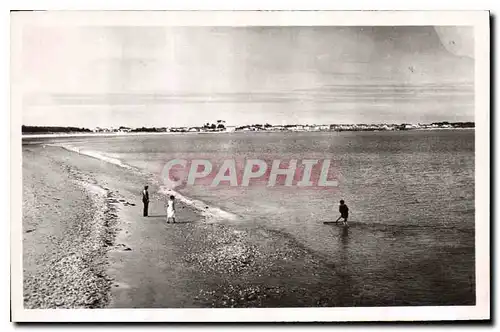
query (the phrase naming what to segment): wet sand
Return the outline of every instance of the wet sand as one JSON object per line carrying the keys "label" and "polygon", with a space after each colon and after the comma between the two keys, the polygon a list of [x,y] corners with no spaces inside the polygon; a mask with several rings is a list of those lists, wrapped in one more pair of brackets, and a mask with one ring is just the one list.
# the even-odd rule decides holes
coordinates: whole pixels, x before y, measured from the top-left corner
{"label": "wet sand", "polygon": [[[335,264],[311,251],[286,234],[250,225],[216,222],[206,218],[189,206],[177,203],[178,224],[166,224],[165,207],[166,197],[159,193],[159,188],[139,173],[56,147],[26,144],[23,148],[23,207],[25,306],[50,308],[59,307],[69,308],[86,307],[135,308],[218,307],[358,306],[428,304],[423,301],[415,303],[415,294],[394,291],[390,289],[373,289],[363,283],[341,264]],[[464,289],[455,299],[448,297],[428,299],[434,305],[470,303],[470,290]],[[142,217],[141,189],[148,182],[150,186],[150,217]],[[338,234],[332,241],[348,241],[350,229],[338,227]],[[446,285],[439,285],[442,292],[450,292]],[[54,275],[53,271],[64,271]],[[339,252],[340,263],[343,253]]]}

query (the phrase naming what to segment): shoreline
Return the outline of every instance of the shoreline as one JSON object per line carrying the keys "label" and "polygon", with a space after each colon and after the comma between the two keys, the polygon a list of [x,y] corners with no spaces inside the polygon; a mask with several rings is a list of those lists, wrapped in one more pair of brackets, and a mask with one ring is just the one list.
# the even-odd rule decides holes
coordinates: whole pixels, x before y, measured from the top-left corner
{"label": "shoreline", "polygon": [[195,199],[187,197],[179,192],[165,186],[156,179],[153,174],[147,174],[134,167],[124,163],[121,160],[110,157],[103,153],[91,150],[82,150],[66,144],[46,144],[46,146],[58,147],[73,153],[88,157],[111,164],[115,165],[121,168],[129,170],[140,174],[145,177],[147,177],[149,182],[153,183],[159,187],[159,193],[163,195],[166,198],[172,194],[176,195],[176,199],[193,208],[205,218],[212,220],[221,220],[234,221],[239,219],[238,216],[230,212],[223,210],[218,207],[209,205],[205,202]]}
{"label": "shoreline", "polygon": [[[59,306],[49,303],[44,307],[84,308],[177,307],[193,308],[214,307],[273,307],[282,305],[295,306],[307,306],[316,305],[317,291],[310,290],[303,280],[311,281],[310,269],[317,269],[320,261],[290,238],[260,229],[250,229],[214,222],[191,207],[180,202],[178,208],[179,223],[166,225],[163,204],[165,199],[160,187],[152,184],[150,217],[144,219],[140,214],[141,205],[134,190],[144,181],[133,174],[124,181],[127,171],[97,159],[77,155],[57,147],[51,147],[43,152],[64,161],[63,167],[87,180],[78,184],[85,186],[98,182],[100,197],[105,199],[107,215],[97,214],[100,224],[106,228],[106,236],[96,235],[91,242],[99,241],[99,248],[94,248],[95,271],[104,282],[85,303],[62,301]],[[89,172],[99,164],[122,175],[117,178],[111,171],[90,177]],[[296,279],[291,288],[281,285],[281,279],[275,276],[285,274],[287,280]],[[318,269],[328,274],[331,280],[332,269]],[[334,302],[322,299],[322,305],[330,305]],[[303,295],[299,298],[291,294],[296,291]],[[316,283],[324,288],[324,282],[318,279]],[[69,264],[68,269],[73,271],[76,267]],[[159,290],[152,294],[148,289]],[[298,259],[300,267],[293,262]],[[306,260],[310,266],[303,265]],[[63,280],[59,286],[66,285]],[[64,252],[57,253],[66,256]]]}
{"label": "shoreline", "polygon": [[[66,137],[70,138],[79,137],[123,137],[134,136],[157,135],[174,135],[197,134],[222,134],[245,133],[328,133],[351,132],[392,132],[396,130],[334,130],[332,131],[327,130],[311,131],[300,130],[294,131],[289,130],[283,131],[276,130],[274,131],[270,130],[252,131],[231,131],[209,132],[149,132],[127,133],[77,133],[61,134],[57,133],[43,134],[22,134],[21,139],[40,138],[62,138]],[[421,131],[448,130],[475,130],[475,128],[414,128],[416,129],[401,130],[397,130],[402,132]]]}
{"label": "shoreline", "polygon": [[[106,217],[101,212],[97,214],[100,224],[107,231],[93,237],[91,242],[99,241],[99,246],[94,248],[93,269],[102,280],[91,297],[87,296],[84,303],[78,302],[75,297],[72,302],[64,298],[57,305],[49,301],[43,308],[80,308],[181,307],[189,308],[218,307],[273,307],[282,305],[295,306],[321,305],[315,302],[318,294],[302,283],[315,279],[308,273],[311,268],[320,270],[331,278],[332,269],[317,269],[320,263],[314,255],[296,244],[293,239],[260,229],[249,229],[212,221],[193,208],[180,202],[177,211],[179,223],[165,224],[163,206],[164,198],[160,187],[153,185],[151,191],[150,217],[144,219],[140,214],[141,205],[134,191],[143,180],[132,175],[125,181],[122,177],[110,176],[105,173],[89,178],[89,171],[104,161],[77,155],[57,147],[51,147],[52,151],[45,150],[46,154],[66,159],[63,168],[74,171],[88,181],[79,183],[83,186],[99,182],[99,195],[106,203]],[[296,279],[290,289],[280,284],[282,279],[275,277],[285,274],[287,280]],[[106,168],[125,175],[128,170],[104,163]],[[331,301],[322,298],[322,305],[332,305]],[[74,271],[76,267],[70,261],[67,270]],[[67,286],[65,281],[61,280],[56,288]],[[290,295],[296,291],[303,294],[300,298]],[[317,279],[316,283],[324,288],[324,281]],[[53,253],[67,258],[66,252]],[[146,289],[159,290],[152,294]],[[86,273],[87,280],[95,280]],[[298,259],[300,265],[292,263]],[[303,265],[306,260],[310,266]],[[77,249],[65,249],[69,252]],[[75,165],[82,166],[76,170]],[[123,186],[126,181],[129,186]]]}

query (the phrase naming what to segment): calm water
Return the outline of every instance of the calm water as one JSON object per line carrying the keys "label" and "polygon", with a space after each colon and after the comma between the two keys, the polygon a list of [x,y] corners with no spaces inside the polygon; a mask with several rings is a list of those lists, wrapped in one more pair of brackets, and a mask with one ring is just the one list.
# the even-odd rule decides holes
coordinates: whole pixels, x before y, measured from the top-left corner
{"label": "calm water", "polygon": [[[268,160],[274,158],[291,159],[332,159],[340,187],[323,190],[316,190],[281,187],[271,188],[260,186],[241,188],[198,186],[177,188],[181,193],[242,216],[241,222],[253,226],[264,226],[285,232],[345,271],[346,284],[365,284],[388,297],[410,293],[417,303],[424,303],[432,294],[445,293],[446,301],[456,303],[470,303],[473,294],[474,272],[474,130],[437,131],[312,133],[269,133],[197,134],[79,139],[70,143],[74,146],[103,152],[128,164],[159,175],[165,162],[173,158],[208,157],[214,162],[230,157],[254,157]],[[351,226],[347,229],[322,223],[338,218],[338,202],[344,198],[350,209]]]}

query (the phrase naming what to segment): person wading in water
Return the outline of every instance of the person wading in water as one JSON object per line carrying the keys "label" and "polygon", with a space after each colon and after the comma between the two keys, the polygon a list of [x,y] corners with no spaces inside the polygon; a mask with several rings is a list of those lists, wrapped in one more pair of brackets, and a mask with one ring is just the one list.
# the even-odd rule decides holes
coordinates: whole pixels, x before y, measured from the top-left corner
{"label": "person wading in water", "polygon": [[145,186],[143,191],[142,194],[142,199],[144,206],[143,212],[143,216],[146,217],[148,216],[149,195],[148,190],[148,186]]}
{"label": "person wading in water", "polygon": [[336,224],[342,218],[344,219],[343,222],[344,225],[347,225],[348,218],[348,214],[349,210],[347,206],[344,201],[345,200],[340,200],[339,211],[341,215],[336,221]]}

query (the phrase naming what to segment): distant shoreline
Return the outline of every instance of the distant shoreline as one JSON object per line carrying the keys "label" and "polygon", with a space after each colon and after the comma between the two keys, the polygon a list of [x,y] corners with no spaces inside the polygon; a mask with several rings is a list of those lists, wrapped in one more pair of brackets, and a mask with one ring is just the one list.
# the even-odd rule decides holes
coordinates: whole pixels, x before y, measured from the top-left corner
{"label": "distant shoreline", "polygon": [[100,137],[98,136],[104,137],[127,136],[131,136],[154,135],[176,134],[178,133],[166,132],[139,132],[137,133],[66,133],[58,133],[36,134],[22,134],[22,138],[43,138],[47,137],[47,138],[70,137],[95,137],[93,136]]}
{"label": "distant shoreline", "polygon": [[243,133],[308,133],[306,132],[314,133],[323,132],[321,133],[331,132],[329,133],[338,132],[374,132],[413,131],[425,131],[448,130],[473,130],[476,128],[414,128],[416,129],[400,130],[340,130],[299,131],[287,130],[283,131],[275,130],[245,131],[230,131],[208,132],[150,132],[118,133],[58,133],[36,134],[22,134],[22,139],[29,138],[50,138],[73,137],[121,137],[134,136],[157,135],[173,135],[196,134],[220,134]]}

